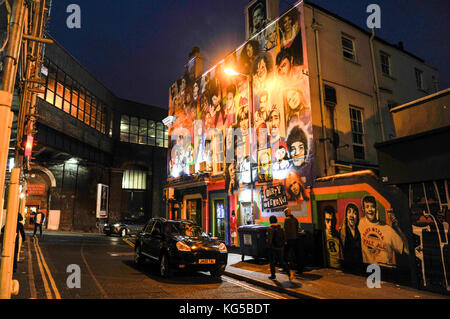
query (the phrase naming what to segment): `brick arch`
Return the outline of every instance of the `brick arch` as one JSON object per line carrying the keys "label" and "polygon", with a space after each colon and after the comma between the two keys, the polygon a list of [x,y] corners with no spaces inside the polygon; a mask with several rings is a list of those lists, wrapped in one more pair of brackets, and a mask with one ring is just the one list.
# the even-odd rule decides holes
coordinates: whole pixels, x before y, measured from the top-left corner
{"label": "brick arch", "polygon": [[52,172],[48,169],[44,167],[37,165],[33,165],[31,168],[31,170],[39,171],[43,173],[47,176],[50,181],[50,187],[56,187],[56,180]]}

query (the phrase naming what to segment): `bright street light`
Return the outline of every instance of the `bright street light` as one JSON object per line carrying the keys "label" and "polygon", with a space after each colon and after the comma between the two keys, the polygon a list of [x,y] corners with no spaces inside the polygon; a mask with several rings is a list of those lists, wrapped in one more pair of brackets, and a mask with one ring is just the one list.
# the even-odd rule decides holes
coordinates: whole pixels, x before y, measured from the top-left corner
{"label": "bright street light", "polygon": [[230,68],[225,68],[224,71],[226,74],[234,76],[239,75],[246,75],[238,72],[237,72],[234,70]]}

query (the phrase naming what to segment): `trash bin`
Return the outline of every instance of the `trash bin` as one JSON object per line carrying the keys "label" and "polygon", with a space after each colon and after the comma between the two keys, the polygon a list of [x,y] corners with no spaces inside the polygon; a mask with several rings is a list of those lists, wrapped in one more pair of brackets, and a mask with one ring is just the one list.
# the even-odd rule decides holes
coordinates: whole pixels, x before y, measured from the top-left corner
{"label": "trash bin", "polygon": [[296,259],[296,269],[298,272],[302,272],[306,264],[306,260],[307,256],[306,252],[307,244],[307,233],[308,232],[305,231],[301,232],[297,232],[296,245]]}
{"label": "trash bin", "polygon": [[267,232],[269,227],[264,225],[244,225],[238,227],[238,232],[240,243],[240,249],[242,257],[241,258],[244,262],[245,255],[254,257],[256,259],[264,258],[268,257]]}

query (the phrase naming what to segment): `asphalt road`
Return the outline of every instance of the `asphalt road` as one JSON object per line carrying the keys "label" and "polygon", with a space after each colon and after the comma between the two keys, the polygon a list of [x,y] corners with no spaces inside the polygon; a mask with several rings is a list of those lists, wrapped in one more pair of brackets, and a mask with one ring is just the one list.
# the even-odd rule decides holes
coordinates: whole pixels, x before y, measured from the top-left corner
{"label": "asphalt road", "polygon": [[57,233],[45,233],[43,238],[34,239],[27,232],[27,239],[23,245],[21,256],[23,261],[19,263],[14,278],[19,280],[20,290],[19,295],[11,297],[15,299],[149,299],[291,299],[289,296],[266,290],[232,278],[224,276],[220,279],[214,279],[208,273],[200,272],[181,272],[168,279],[162,278],[158,273],[158,266],[148,263],[142,267],[135,266],[133,262],[134,249],[131,241],[117,237],[109,237],[101,235]]}

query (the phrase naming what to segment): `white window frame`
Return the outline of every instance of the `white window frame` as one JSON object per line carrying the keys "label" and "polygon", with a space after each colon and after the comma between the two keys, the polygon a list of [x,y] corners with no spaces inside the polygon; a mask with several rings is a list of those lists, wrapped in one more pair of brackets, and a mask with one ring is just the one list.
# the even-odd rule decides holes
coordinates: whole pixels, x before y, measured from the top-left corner
{"label": "white window frame", "polygon": [[[355,160],[365,160],[366,158],[365,136],[364,117],[364,110],[361,108],[350,104],[349,109],[349,114],[351,130],[352,140],[352,146],[362,147],[363,151],[363,158],[356,158],[354,148],[353,149],[353,156]],[[361,131],[354,131],[353,128],[353,122],[355,122],[360,123],[361,129]],[[353,139],[353,134],[357,134],[361,135],[361,143],[355,142],[354,137]],[[353,118],[352,115],[352,109],[360,114],[360,118]]]}
{"label": "white window frame", "polygon": [[[345,34],[341,34],[341,41],[342,53],[344,58],[352,61],[355,62],[357,61],[356,46],[356,42],[354,38],[350,36]],[[352,44],[352,50],[350,50],[346,47],[343,44],[343,39],[344,39],[351,42]],[[349,54],[353,56],[353,58],[345,56],[344,53],[345,53]]]}

